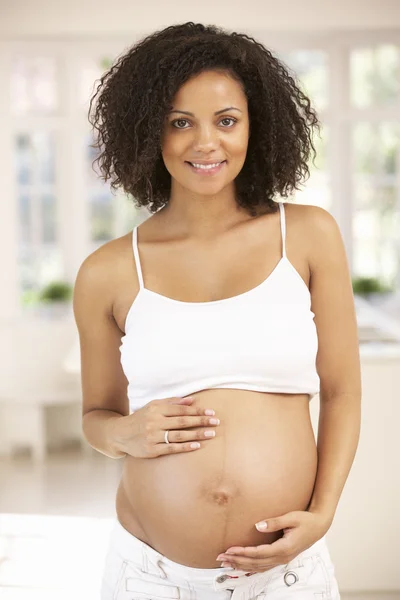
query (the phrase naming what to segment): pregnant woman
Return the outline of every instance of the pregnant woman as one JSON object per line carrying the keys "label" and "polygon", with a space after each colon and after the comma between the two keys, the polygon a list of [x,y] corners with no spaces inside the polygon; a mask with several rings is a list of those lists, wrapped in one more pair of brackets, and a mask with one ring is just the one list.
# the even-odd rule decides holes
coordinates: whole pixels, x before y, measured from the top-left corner
{"label": "pregnant woman", "polygon": [[[103,574],[101,600],[180,598],[187,600],[339,599],[338,587],[325,539],[355,455],[359,435],[361,390],[358,339],[350,272],[337,221],[325,209],[278,200],[294,189],[307,170],[312,130],[319,120],[288,70],[267,48],[244,34],[229,33],[217,27],[186,22],[152,34],[128,50],[102,78],[96,92],[97,101],[91,122],[98,132],[99,162],[104,177],[133,197],[139,207],[147,207],[153,215],[128,234],[104,244],[83,261],[76,279],[73,305],[81,343],[84,433],[91,446],[109,457],[123,460],[123,471],[116,498],[116,517]],[[317,444],[310,421],[309,402],[318,393],[321,402]]]}

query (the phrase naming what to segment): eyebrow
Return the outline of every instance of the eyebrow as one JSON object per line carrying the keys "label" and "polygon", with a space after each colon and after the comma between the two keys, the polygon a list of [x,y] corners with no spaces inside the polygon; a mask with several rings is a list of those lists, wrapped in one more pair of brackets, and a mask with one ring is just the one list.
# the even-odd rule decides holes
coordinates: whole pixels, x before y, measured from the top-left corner
{"label": "eyebrow", "polygon": [[[221,110],[215,112],[214,115],[218,115],[222,113],[226,112],[230,110],[236,110],[240,112],[242,112],[241,110],[237,108],[232,106],[233,107],[228,107]],[[188,115],[193,117],[196,116],[192,113],[187,111],[177,110],[171,110],[170,113],[180,113]]]}

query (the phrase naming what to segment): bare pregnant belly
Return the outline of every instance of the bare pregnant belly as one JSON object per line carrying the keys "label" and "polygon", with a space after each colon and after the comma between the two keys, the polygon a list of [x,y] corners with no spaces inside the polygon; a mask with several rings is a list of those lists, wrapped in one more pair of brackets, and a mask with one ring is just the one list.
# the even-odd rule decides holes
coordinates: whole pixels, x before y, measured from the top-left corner
{"label": "bare pregnant belly", "polygon": [[196,399],[193,405],[214,409],[222,424],[215,427],[217,437],[199,442],[203,445],[199,450],[149,459],[126,457],[116,503],[118,519],[126,529],[168,558],[178,563],[197,568],[216,568],[222,565],[215,558],[231,546],[253,546],[272,542],[281,537],[282,533],[260,533],[255,527],[255,523],[262,519],[281,515],[294,510],[306,510],[313,490],[317,467],[317,451],[310,419],[308,395],[262,393],[249,391],[213,389],[193,394]]}

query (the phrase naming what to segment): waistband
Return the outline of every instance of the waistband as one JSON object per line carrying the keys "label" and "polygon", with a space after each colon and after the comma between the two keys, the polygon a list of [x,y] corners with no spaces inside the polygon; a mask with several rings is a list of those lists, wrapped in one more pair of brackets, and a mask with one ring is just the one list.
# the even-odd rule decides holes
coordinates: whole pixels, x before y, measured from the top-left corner
{"label": "waistband", "polygon": [[[246,573],[229,567],[208,568],[204,569],[187,566],[176,562],[166,557],[144,542],[133,535],[122,526],[120,522],[116,519],[111,535],[111,546],[113,550],[118,552],[122,559],[136,564],[142,570],[149,573],[162,574],[164,568],[175,575],[186,579],[193,582],[210,582],[221,579],[228,579],[227,575],[240,575]],[[288,569],[297,567],[302,565],[303,560],[308,557],[313,556],[327,549],[326,536],[324,536],[300,554],[286,565],[279,565],[268,570],[270,575],[278,571],[282,572]],[[247,578],[252,580],[261,573],[258,573]]]}

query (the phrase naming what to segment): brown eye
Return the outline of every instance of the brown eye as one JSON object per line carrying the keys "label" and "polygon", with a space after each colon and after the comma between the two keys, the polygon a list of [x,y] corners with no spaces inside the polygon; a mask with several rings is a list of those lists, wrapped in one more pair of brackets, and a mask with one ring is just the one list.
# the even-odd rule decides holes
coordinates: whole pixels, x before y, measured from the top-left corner
{"label": "brown eye", "polygon": [[171,125],[178,129],[181,129],[185,127],[175,127],[175,123],[179,123],[186,122],[188,121],[185,119],[178,119],[176,120],[171,122]]}
{"label": "brown eye", "polygon": [[[171,122],[171,126],[172,126],[176,129],[187,129],[187,127],[179,127],[174,124],[179,123],[187,123],[188,121],[189,120],[185,119],[180,118],[182,119],[177,119]],[[232,121],[232,125],[223,128],[229,128],[233,126],[237,121],[236,119],[230,117],[226,117],[222,119],[221,118],[220,123],[221,123],[225,121]]]}
{"label": "brown eye", "polygon": [[222,122],[223,121],[233,121],[233,125],[234,124],[238,121],[236,119],[228,117],[224,118],[220,121]]}

